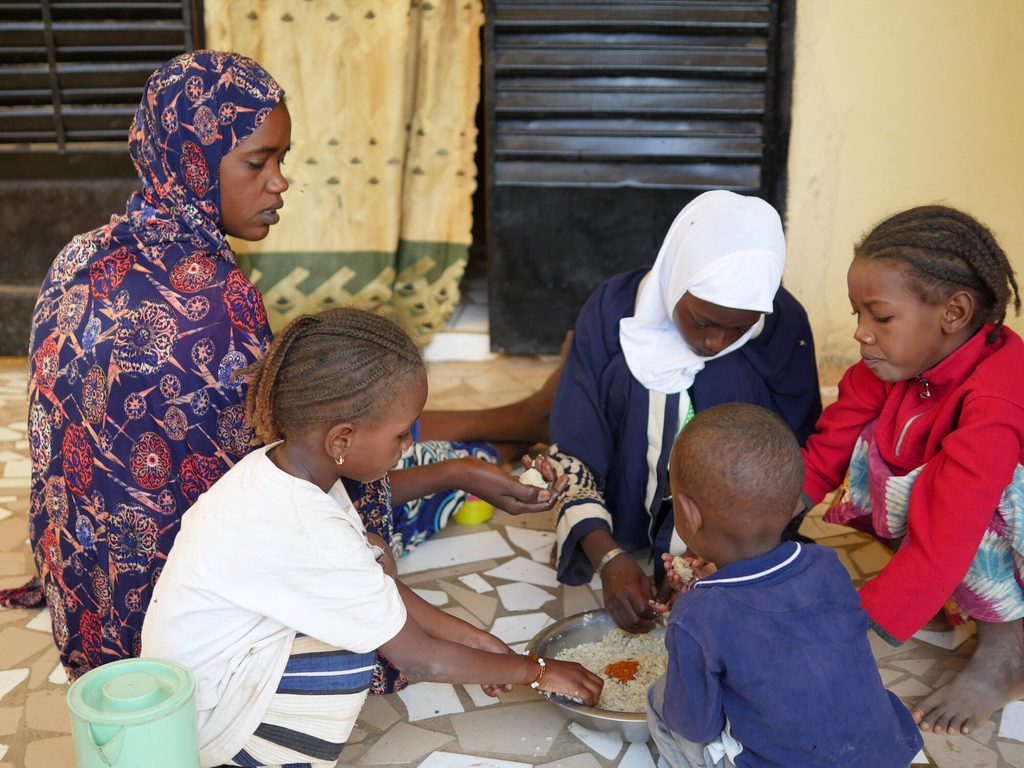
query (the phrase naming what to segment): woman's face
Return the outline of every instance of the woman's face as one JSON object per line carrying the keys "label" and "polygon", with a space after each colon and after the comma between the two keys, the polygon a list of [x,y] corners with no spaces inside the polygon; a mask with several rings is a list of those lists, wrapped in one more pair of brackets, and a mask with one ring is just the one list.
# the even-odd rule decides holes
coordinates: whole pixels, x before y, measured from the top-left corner
{"label": "woman's face", "polygon": [[224,231],[229,235],[255,242],[266,237],[271,226],[279,221],[278,211],[283,205],[282,194],[290,187],[280,168],[290,147],[291,120],[286,105],[282,102],[274,108],[259,127],[221,160],[219,171],[221,210]]}
{"label": "woman's face", "polygon": [[685,293],[676,305],[673,314],[674,323],[681,336],[694,353],[701,356],[710,357],[716,355],[734,343],[761,318],[761,313],[753,310],[742,310],[725,307],[705,301],[689,293]]}

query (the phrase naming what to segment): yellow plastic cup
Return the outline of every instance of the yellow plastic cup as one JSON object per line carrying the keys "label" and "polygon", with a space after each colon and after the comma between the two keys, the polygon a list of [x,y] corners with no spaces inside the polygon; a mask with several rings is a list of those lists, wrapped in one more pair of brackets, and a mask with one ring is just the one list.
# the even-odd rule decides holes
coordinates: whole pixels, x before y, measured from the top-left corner
{"label": "yellow plastic cup", "polygon": [[453,517],[457,523],[465,525],[476,525],[481,524],[489,520],[493,516],[494,508],[491,504],[474,496],[470,496],[455,513]]}

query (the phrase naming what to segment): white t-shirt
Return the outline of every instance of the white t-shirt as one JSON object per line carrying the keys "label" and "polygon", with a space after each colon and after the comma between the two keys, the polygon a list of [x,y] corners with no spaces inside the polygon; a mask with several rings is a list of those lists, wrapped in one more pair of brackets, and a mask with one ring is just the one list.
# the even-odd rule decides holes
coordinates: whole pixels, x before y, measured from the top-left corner
{"label": "white t-shirt", "polygon": [[283,472],[266,456],[269,446],[251,452],[223,476],[183,515],[182,525],[157,584],[142,629],[142,656],[171,658],[185,664],[195,674],[202,764],[221,764],[235,756],[259,724],[283,672],[296,631],[336,647],[358,653],[373,651],[397,635],[406,622],[406,612],[395,583],[375,560],[360,519],[340,481],[326,494],[313,484]]}

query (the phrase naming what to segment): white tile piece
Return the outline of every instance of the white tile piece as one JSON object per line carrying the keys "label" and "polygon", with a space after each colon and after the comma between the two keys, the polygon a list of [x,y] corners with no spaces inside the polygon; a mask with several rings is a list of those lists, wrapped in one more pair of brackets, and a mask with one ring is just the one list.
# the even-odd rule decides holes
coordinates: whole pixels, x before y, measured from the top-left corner
{"label": "white tile piece", "polygon": [[436,607],[442,606],[448,604],[448,595],[444,591],[427,589],[414,589],[413,590],[416,594],[427,602]]}
{"label": "white tile piece", "polygon": [[623,741],[618,735],[603,733],[586,728],[572,721],[568,727],[569,731],[590,749],[608,760],[614,759],[622,749]]}
{"label": "white tile piece", "polygon": [[502,584],[497,587],[498,594],[505,609],[512,611],[521,611],[534,610],[541,607],[547,602],[555,599],[554,595],[531,584],[518,582],[509,584]]}
{"label": "white tile piece", "polygon": [[9,692],[26,680],[30,671],[28,668],[17,669],[0,671],[0,701]]}
{"label": "white tile piece", "polygon": [[0,441],[7,441],[7,442],[20,440],[23,436],[23,432],[21,432],[14,430],[9,427],[4,427],[0,426]]}
{"label": "white tile piece", "polygon": [[0,462],[19,461],[24,460],[28,457],[21,453],[9,450],[0,450]]}
{"label": "white tile piece", "polygon": [[619,764],[618,768],[655,768],[655,763],[647,744],[642,742],[637,742],[630,744]]}
{"label": "white tile piece", "polygon": [[530,640],[541,630],[555,621],[547,614],[538,612],[505,617],[496,618],[490,632],[508,644],[521,642]]}
{"label": "white tile piece", "polygon": [[491,352],[489,332],[475,333],[454,331],[450,332],[441,331],[435,334],[433,339],[423,352],[424,359],[429,363],[447,361],[486,361],[495,359],[496,355]]}
{"label": "white tile piece", "polygon": [[435,751],[420,763],[419,768],[531,768],[531,764],[527,763],[495,759],[489,757],[460,754],[440,751]]}
{"label": "white tile piece", "polygon": [[0,521],[11,517],[13,513],[9,510],[5,508],[0,507]]}
{"label": "white tile piece", "polygon": [[400,575],[438,568],[442,568],[513,555],[515,553],[498,531],[482,531],[482,532],[437,539],[427,542],[405,557],[400,558],[398,562],[398,571]]}
{"label": "white tile piece", "polygon": [[557,539],[555,533],[514,526],[506,526],[505,533],[512,544],[528,552],[552,547]]}
{"label": "white tile piece", "polygon": [[473,573],[462,576],[458,576],[458,580],[466,586],[472,589],[478,593],[485,593],[490,591],[494,591],[494,587],[481,576],[476,573]]}
{"label": "white tile piece", "polygon": [[950,630],[936,631],[922,629],[913,635],[913,638],[932,645],[949,650],[953,650],[957,648],[973,635],[975,626],[973,621],[965,624],[957,625]]}
{"label": "white tile piece", "polygon": [[923,749],[922,748],[914,757],[911,762],[911,765],[927,765],[931,764]]}
{"label": "white tile piece", "polygon": [[1007,738],[1024,742],[1024,701],[1015,701],[1004,706],[1000,723],[999,732],[999,738]]}
{"label": "white tile piece", "polygon": [[0,759],[2,759],[6,754],[8,750],[8,746],[3,744],[0,744]]}
{"label": "white tile piece", "polygon": [[10,503],[16,501],[18,497],[14,495],[0,495],[0,504],[5,504]]}
{"label": "white tile piece", "polygon": [[14,444],[15,449],[20,450],[26,450],[30,448],[30,444],[28,440],[17,440]]}
{"label": "white tile piece", "polygon": [[70,684],[64,666],[59,662],[51,674],[50,674],[48,679],[51,684],[58,685],[65,685]]}
{"label": "white tile piece", "polygon": [[510,644],[509,647],[513,652],[521,654],[526,652],[528,642],[518,643]]}
{"label": "white tile piece", "polygon": [[408,713],[408,721],[413,722],[454,713],[465,711],[453,685],[445,683],[423,682],[410,685],[397,694],[405,705]]}
{"label": "white tile piece", "polygon": [[17,432],[26,433],[27,431],[27,423],[24,421],[16,421],[8,424],[7,427]]}
{"label": "white tile piece", "polygon": [[484,707],[499,703],[499,698],[490,696],[485,693],[480,685],[472,684],[462,686],[477,708]]}
{"label": "white tile piece", "polygon": [[512,581],[521,581],[543,586],[554,587],[558,586],[557,576],[555,570],[543,564],[521,557],[517,557],[501,565],[485,572],[485,575]]}
{"label": "white tile piece", "polygon": [[52,626],[50,614],[48,609],[45,608],[38,612],[35,617],[25,625],[25,628],[48,633],[52,633]]}
{"label": "white tile piece", "polygon": [[590,589],[599,592],[603,590],[603,586],[600,573],[595,570],[594,574],[589,585]]}

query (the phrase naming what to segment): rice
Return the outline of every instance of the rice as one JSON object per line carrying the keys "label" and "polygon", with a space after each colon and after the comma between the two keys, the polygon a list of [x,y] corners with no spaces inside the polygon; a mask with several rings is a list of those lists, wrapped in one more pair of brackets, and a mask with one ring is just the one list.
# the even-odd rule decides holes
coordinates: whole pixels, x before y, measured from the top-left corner
{"label": "rice", "polygon": [[[640,714],[645,712],[647,690],[667,670],[667,654],[664,644],[664,630],[644,635],[634,635],[617,628],[606,634],[599,642],[585,643],[562,650],[554,657],[559,660],[572,661],[579,663],[603,678],[605,682],[597,707],[607,710]],[[608,666],[625,661],[638,662],[633,680],[624,682],[608,673]],[[633,664],[627,664],[611,670],[619,671],[622,678],[633,672]]]}

